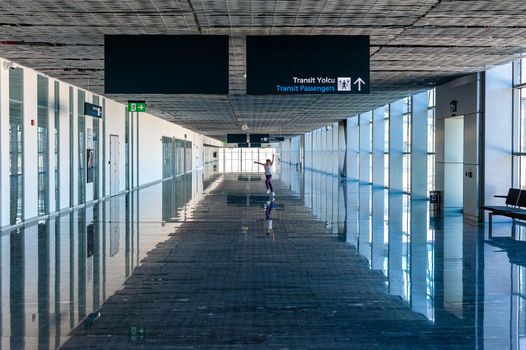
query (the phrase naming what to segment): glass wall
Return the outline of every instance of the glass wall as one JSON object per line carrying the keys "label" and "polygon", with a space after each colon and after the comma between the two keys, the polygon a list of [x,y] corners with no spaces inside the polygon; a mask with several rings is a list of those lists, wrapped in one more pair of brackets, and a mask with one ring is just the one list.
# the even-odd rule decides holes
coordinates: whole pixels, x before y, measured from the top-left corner
{"label": "glass wall", "polygon": [[182,140],[176,139],[175,140],[175,174],[180,174],[184,173],[183,169],[185,168],[183,166],[184,162],[184,145]]}
{"label": "glass wall", "polygon": [[513,143],[514,147],[513,151],[514,167],[514,185],[523,189],[526,188],[526,56],[525,56],[515,62],[514,67],[514,121],[513,125],[514,141]]}
{"label": "glass wall", "polygon": [[240,149],[232,148],[222,148],[219,154],[223,154],[223,167],[222,172],[240,172],[241,167],[240,162],[241,157],[240,153]]}
{"label": "glass wall", "polygon": [[10,224],[12,225],[21,222],[23,218],[24,195],[23,180],[23,70],[19,68],[9,70],[9,160],[10,164],[9,168],[10,182]]}
{"label": "glass wall", "polygon": [[384,108],[384,164],[384,185],[387,189],[389,186],[389,130],[390,106],[388,105],[387,104]]}
{"label": "glass wall", "polygon": [[68,97],[69,103],[68,102],[69,109],[68,107],[69,127],[69,148],[70,152],[69,163],[69,170],[70,196],[69,200],[70,200],[69,206],[72,207],[74,206],[74,193],[75,185],[73,180],[74,178],[74,139],[75,141],[74,132],[74,104],[73,106],[74,98],[74,92],[73,87],[69,87]]}
{"label": "glass wall", "polygon": [[[389,170],[391,156],[390,143],[392,123],[400,121],[391,118],[398,118],[391,113],[401,113],[396,111],[401,103],[402,131],[402,189],[405,194],[412,194],[411,173],[411,161],[413,142],[412,126],[413,120],[413,96],[409,96],[395,102],[396,106],[389,104],[384,106],[383,132],[384,136],[384,177],[383,182],[385,188],[390,188],[391,183],[390,174]],[[372,169],[373,165],[373,137],[376,125],[375,118],[367,119],[363,118],[363,123],[367,120],[367,124],[360,125],[363,127],[369,127],[368,133],[363,134],[357,120],[371,112],[371,111],[347,119],[347,131],[348,135],[346,139],[347,160],[350,164],[348,180],[358,180],[362,183],[369,183],[374,182]],[[434,190],[435,175],[435,89],[429,89],[427,93],[427,131],[428,135],[427,154],[427,190]],[[318,156],[321,160],[328,158],[335,159],[336,155],[333,150],[324,151],[324,142],[319,142],[319,135],[324,134],[325,128],[320,128],[305,134],[305,153],[306,165],[310,159],[314,159],[323,152],[323,156]],[[361,152],[367,152],[369,159],[369,173],[366,168],[359,171],[353,168],[360,167],[360,162],[368,160]],[[323,168],[308,167],[321,172]],[[353,176],[362,176],[354,179]],[[367,141],[366,145],[360,144]],[[378,128],[383,127],[378,124]]]}
{"label": "glass wall", "polygon": [[[275,148],[221,148],[219,154],[219,171],[228,173],[233,172],[242,172],[255,173],[262,172],[263,170],[262,166],[254,163],[255,161],[263,163],[268,159],[272,159],[272,155],[277,153],[276,152]],[[273,169],[275,173],[278,169],[278,163],[275,158]]]}
{"label": "glass wall", "polygon": [[85,117],[84,112],[85,92],[81,90],[78,90],[78,101],[77,108],[78,112],[77,116],[78,124],[78,204],[85,204],[86,183],[86,179],[85,174],[86,170],[85,157],[86,148],[85,131]]}
{"label": "glass wall", "polygon": [[128,190],[130,189],[130,113],[126,107],[125,110],[125,146],[124,144],[125,152],[125,189]]}
{"label": "glass wall", "polygon": [[55,211],[58,211],[60,208],[60,177],[59,173],[60,165],[60,156],[59,158],[60,150],[59,136],[60,134],[60,107],[59,82],[55,80],[54,85],[54,136],[53,140],[54,148],[54,161],[55,184],[54,182],[55,190]]}
{"label": "glass wall", "polygon": [[265,160],[261,160],[260,161],[258,152],[254,152],[254,149],[247,148],[245,149],[241,148],[241,163],[242,161],[241,168],[242,168],[244,172],[256,172],[261,169],[258,168],[261,166],[253,162],[265,162]]}
{"label": "glass wall", "polygon": [[369,183],[371,183],[372,185],[373,179],[373,121],[374,117],[372,112],[369,122],[369,166],[370,164],[369,173]]}
{"label": "glass wall", "polygon": [[[93,162],[92,166],[93,176],[93,198],[98,200],[99,196],[99,127],[100,119],[96,118],[93,118],[93,157],[92,162]],[[93,102],[95,105],[99,105],[99,96],[93,96]]]}
{"label": "glass wall", "polygon": [[407,97],[403,99],[403,191],[407,193],[411,193],[411,141],[412,137],[411,133],[412,111],[412,97]]}
{"label": "glass wall", "polygon": [[[124,158],[131,164],[138,155],[132,158],[134,135],[138,128],[134,128],[130,113],[122,114],[127,109],[122,104],[111,100],[108,110],[111,132],[121,141],[112,143],[120,147],[110,152],[109,147],[104,152],[104,118],[85,116],[85,101],[104,107],[105,101],[101,96],[59,81],[29,68],[5,68],[2,77],[5,89],[2,89],[2,96],[5,97],[5,115],[2,115],[5,126],[2,145],[6,168],[2,169],[5,175],[5,195],[2,214],[3,225],[19,225],[26,220],[35,221],[51,214],[60,212],[61,209],[80,207],[88,202],[95,201],[104,196],[104,178],[112,172],[112,182],[107,184],[113,194],[124,188]],[[193,160],[199,148],[201,148],[202,138],[194,138],[194,132],[189,132],[180,140],[173,139],[174,149],[170,174],[174,175],[193,171]],[[160,179],[162,175],[159,167],[150,167],[146,174],[149,180]],[[118,156],[111,169],[103,159],[105,153]],[[178,126],[166,126],[167,133],[179,133]],[[204,149],[199,149],[199,160],[204,153]],[[163,136],[146,135],[157,140]],[[153,116],[146,114],[140,116],[149,119]],[[125,177],[131,183],[131,177]],[[197,145],[192,141],[199,140]]]}
{"label": "glass wall", "polygon": [[193,145],[191,141],[183,141],[185,152],[184,150],[185,158],[185,163],[184,161],[185,167],[184,166],[185,172],[190,172],[192,169],[192,147]]}
{"label": "glass wall", "polygon": [[38,156],[38,216],[46,215],[49,210],[49,194],[48,189],[49,180],[48,167],[49,161],[48,132],[49,110],[48,106],[49,92],[48,84],[49,84],[48,78],[38,75],[37,78],[37,134]]}
{"label": "glass wall", "polygon": [[186,173],[192,171],[192,142],[163,136],[162,139],[163,178],[167,178],[172,176]]}
{"label": "glass wall", "polygon": [[163,167],[163,178],[167,178],[176,175],[175,162],[175,146],[174,139],[170,137],[164,137],[163,135],[162,139]]}
{"label": "glass wall", "polygon": [[432,90],[428,90],[428,162],[427,160],[428,168],[428,191],[434,190],[435,182],[435,99],[435,89],[430,89]]}

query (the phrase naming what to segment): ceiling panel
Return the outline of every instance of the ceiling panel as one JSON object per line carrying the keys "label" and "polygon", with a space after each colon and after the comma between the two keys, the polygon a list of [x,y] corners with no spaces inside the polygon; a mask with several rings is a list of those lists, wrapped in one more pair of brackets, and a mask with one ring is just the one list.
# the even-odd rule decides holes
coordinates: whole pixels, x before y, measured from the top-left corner
{"label": "ceiling panel", "polygon": [[[208,135],[217,137],[236,130],[245,122],[252,132],[299,133],[381,106],[389,102],[459,75],[480,70],[512,59],[526,49],[526,2],[522,0],[489,1],[417,0],[272,0],[82,0],[3,0],[0,4],[0,55],[102,95],[104,83],[103,34],[226,34],[230,36],[230,92],[229,96],[165,95],[112,95],[116,100],[143,99],[148,100],[149,110],[160,117]],[[245,96],[245,35],[336,35],[369,35],[371,39],[371,94],[344,96]]]}

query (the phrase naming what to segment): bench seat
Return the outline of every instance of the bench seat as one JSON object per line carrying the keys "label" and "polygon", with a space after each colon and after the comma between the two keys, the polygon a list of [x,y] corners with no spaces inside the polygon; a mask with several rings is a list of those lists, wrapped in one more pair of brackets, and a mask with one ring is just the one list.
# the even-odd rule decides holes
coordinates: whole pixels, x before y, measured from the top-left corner
{"label": "bench seat", "polygon": [[483,209],[493,213],[496,215],[502,214],[505,215],[526,215],[526,209],[514,207],[498,206],[488,206],[483,208]]}
{"label": "bench seat", "polygon": [[506,212],[513,209],[517,209],[518,208],[507,206],[484,206],[483,209],[489,211],[495,211],[493,212],[500,211],[506,211]]}
{"label": "bench seat", "polygon": [[510,188],[508,192],[507,196],[494,196],[500,198],[506,198],[505,204],[507,204],[503,206],[495,205],[484,206],[483,209],[489,212],[489,233],[491,238],[492,228],[492,216],[503,216],[508,217],[513,219],[526,220],[526,199],[526,190],[522,190],[515,188]]}

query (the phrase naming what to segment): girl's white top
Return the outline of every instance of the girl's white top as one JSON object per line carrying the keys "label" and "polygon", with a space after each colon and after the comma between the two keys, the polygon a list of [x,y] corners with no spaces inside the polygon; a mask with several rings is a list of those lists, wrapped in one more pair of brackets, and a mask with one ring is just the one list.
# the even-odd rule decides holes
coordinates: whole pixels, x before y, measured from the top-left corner
{"label": "girl's white top", "polygon": [[265,171],[265,175],[272,175],[272,166],[270,165],[265,165],[264,167]]}

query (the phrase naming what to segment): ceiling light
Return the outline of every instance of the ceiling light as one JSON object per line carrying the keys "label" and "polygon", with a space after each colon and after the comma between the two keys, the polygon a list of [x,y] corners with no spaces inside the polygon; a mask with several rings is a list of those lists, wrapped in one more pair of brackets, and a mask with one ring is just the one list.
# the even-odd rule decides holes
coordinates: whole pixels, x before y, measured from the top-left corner
{"label": "ceiling light", "polygon": [[238,121],[251,121],[255,122],[264,121],[289,121],[292,119],[290,118],[238,118]]}
{"label": "ceiling light", "polygon": [[14,63],[10,61],[7,61],[7,60],[3,62],[3,65],[4,69],[15,69],[19,67]]}

